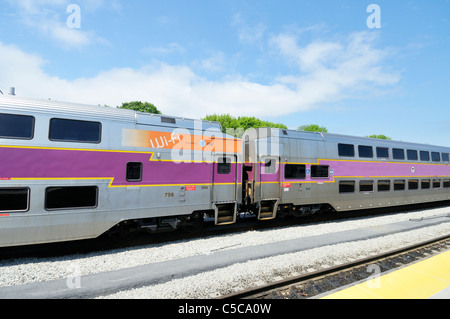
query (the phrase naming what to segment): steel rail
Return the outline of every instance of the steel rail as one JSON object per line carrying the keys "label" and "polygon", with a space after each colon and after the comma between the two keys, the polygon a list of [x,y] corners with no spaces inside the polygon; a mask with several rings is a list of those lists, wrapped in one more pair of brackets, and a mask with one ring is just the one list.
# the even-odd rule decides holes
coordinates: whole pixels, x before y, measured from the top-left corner
{"label": "steel rail", "polygon": [[239,292],[221,296],[215,299],[251,299],[266,295],[270,291],[284,287],[314,279],[360,266],[390,257],[391,257],[428,246],[439,242],[448,240],[450,239],[450,235],[444,235],[436,238],[383,253],[354,261],[335,266],[309,273],[303,274],[275,282],[262,286],[254,287],[243,290]]}

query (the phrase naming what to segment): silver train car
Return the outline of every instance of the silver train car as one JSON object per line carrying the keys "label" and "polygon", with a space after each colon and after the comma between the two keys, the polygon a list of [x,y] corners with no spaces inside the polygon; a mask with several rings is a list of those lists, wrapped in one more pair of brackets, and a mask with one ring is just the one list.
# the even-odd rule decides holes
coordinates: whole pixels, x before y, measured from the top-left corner
{"label": "silver train car", "polygon": [[119,238],[126,237],[135,230],[146,229],[150,231],[170,230],[180,228],[195,229],[201,226],[204,216],[214,217],[217,224],[234,223],[241,197],[239,165],[241,161],[240,140],[222,134],[220,124],[196,120],[139,113],[129,110],[45,101],[2,96],[0,100],[0,247],[94,238],[108,231]]}
{"label": "silver train car", "polygon": [[257,213],[260,219],[270,219],[280,215],[304,216],[320,211],[344,211],[406,205],[438,201],[450,200],[450,164],[449,160],[450,148],[394,141],[329,134],[264,128],[247,131],[242,138],[244,163],[243,170],[243,201]]}
{"label": "silver train car", "polygon": [[153,232],[173,230],[181,228],[191,231],[200,229],[206,216],[214,219],[216,226],[235,223],[240,212],[249,212],[264,220],[290,215],[298,217],[322,211],[341,211],[450,200],[450,148],[337,135],[264,128],[247,130],[241,139],[223,134],[219,123],[147,114],[119,109],[0,96],[0,247],[24,245],[94,238],[106,233],[121,239],[142,230]]}

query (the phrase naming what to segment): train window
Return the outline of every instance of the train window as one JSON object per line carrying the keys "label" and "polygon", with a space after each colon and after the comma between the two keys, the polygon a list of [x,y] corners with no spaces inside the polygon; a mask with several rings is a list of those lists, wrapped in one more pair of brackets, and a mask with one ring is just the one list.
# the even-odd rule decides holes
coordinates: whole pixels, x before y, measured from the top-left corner
{"label": "train window", "polygon": [[30,116],[7,114],[2,113],[0,116],[0,138],[25,139],[32,139],[34,134],[34,127],[35,117]]}
{"label": "train window", "polygon": [[284,175],[285,179],[305,179],[306,177],[306,167],[305,165],[293,164],[286,164],[284,168]]}
{"label": "train window", "polygon": [[275,159],[265,159],[262,172],[264,174],[275,174],[277,171],[277,160]]}
{"label": "train window", "polygon": [[352,157],[356,156],[355,155],[354,145],[350,144],[338,144],[338,152],[339,156]]}
{"label": "train window", "polygon": [[442,161],[444,162],[448,162],[450,161],[450,157],[449,153],[442,153]]}
{"label": "train window", "polygon": [[29,198],[30,188],[8,188],[6,189],[0,189],[0,212],[24,212],[28,211],[29,205]]}
{"label": "train window", "polygon": [[443,187],[446,188],[450,188],[450,179],[444,179],[443,182]]}
{"label": "train window", "polygon": [[317,165],[311,165],[311,177],[314,178],[328,178],[329,170],[329,166]]}
{"label": "train window", "polygon": [[359,157],[368,158],[373,158],[373,150],[372,146],[365,146],[359,145],[358,147]]}
{"label": "train window", "polygon": [[94,186],[85,186],[83,187],[48,187],[46,190],[45,208],[48,210],[65,209],[88,208],[93,208],[97,207],[98,187]]}
{"label": "train window", "polygon": [[430,159],[430,155],[428,151],[420,151],[420,160],[423,161],[429,161]]}
{"label": "train window", "polygon": [[417,150],[407,150],[407,159],[410,160],[418,160],[418,154]]}
{"label": "train window", "polygon": [[339,184],[339,193],[354,193],[355,191],[355,181],[341,181]]}
{"label": "train window", "polygon": [[405,180],[394,180],[394,190],[396,191],[405,190]]}
{"label": "train window", "polygon": [[78,120],[56,119],[51,119],[50,124],[50,128],[49,139],[53,141],[77,142],[94,143],[101,143],[101,123],[97,122],[82,121]]}
{"label": "train window", "polygon": [[404,150],[402,149],[393,148],[392,152],[393,154],[393,159],[397,159],[404,160],[405,158]]}
{"label": "train window", "polygon": [[218,158],[217,167],[217,174],[226,175],[230,174],[231,172],[231,161],[229,158],[225,157],[220,157],[222,158]]}
{"label": "train window", "polygon": [[408,189],[410,190],[414,190],[419,188],[419,181],[416,179],[411,179],[413,180],[408,180]]}
{"label": "train window", "polygon": [[389,149],[385,147],[377,147],[376,150],[377,154],[377,158],[389,158]]}
{"label": "train window", "polygon": [[433,162],[440,162],[440,153],[438,152],[431,152],[431,157]]}
{"label": "train window", "polygon": [[429,189],[430,187],[430,180],[428,179],[424,179],[426,180],[422,180],[421,183],[421,189]]}
{"label": "train window", "polygon": [[439,179],[434,179],[432,184],[433,188],[440,188],[441,186],[441,180]]}
{"label": "train window", "polygon": [[390,191],[390,180],[379,180],[378,183],[378,190],[379,192],[386,191]]}
{"label": "train window", "polygon": [[128,182],[138,182],[142,181],[143,168],[143,164],[140,162],[129,162],[128,164],[127,162],[126,174],[126,178]]}
{"label": "train window", "polygon": [[365,181],[360,181],[360,192],[373,192],[374,189],[373,184],[375,182],[367,180]]}

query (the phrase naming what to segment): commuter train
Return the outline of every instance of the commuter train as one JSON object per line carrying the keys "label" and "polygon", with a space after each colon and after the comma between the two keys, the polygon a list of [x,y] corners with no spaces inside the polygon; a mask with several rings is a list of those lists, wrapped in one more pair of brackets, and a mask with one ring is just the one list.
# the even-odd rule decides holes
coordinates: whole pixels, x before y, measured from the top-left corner
{"label": "commuter train", "polygon": [[219,225],[235,223],[240,212],[250,212],[262,220],[291,215],[302,216],[322,211],[347,211],[446,200],[450,200],[450,148],[339,135],[267,128],[247,130],[241,139],[222,133],[219,123],[135,112],[121,109],[0,96],[0,247],[25,245],[94,238],[106,233],[120,239],[142,230],[154,232],[183,228],[191,232],[201,227],[205,217],[212,218]]}

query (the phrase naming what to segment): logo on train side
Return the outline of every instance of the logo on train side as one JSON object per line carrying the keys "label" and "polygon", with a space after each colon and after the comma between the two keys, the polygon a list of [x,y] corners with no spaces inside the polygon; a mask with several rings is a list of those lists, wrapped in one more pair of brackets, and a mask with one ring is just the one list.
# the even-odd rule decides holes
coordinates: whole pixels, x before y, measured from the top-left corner
{"label": "logo on train side", "polygon": [[130,147],[140,147],[159,150],[167,149],[171,151],[171,159],[178,162],[197,160],[202,161],[201,152],[234,153],[241,153],[241,140],[231,137],[225,137],[221,131],[199,131],[205,134],[192,134],[186,129],[176,129],[171,132],[141,130],[133,129],[123,129],[122,134],[122,145]]}
{"label": "logo on train side", "polygon": [[152,148],[171,148],[169,145],[169,142],[173,148],[177,143],[181,142],[181,137],[180,135],[176,133],[172,133],[170,137],[172,138],[169,140],[167,140],[167,137],[163,135],[160,135],[158,139],[158,137],[153,137],[149,139]]}

